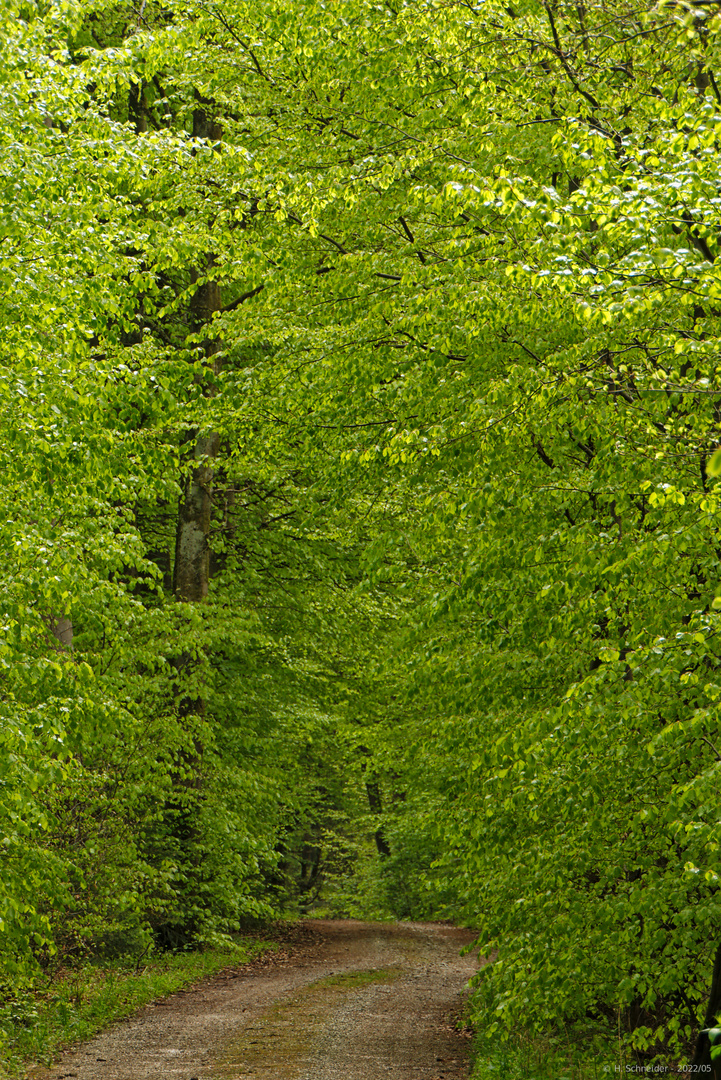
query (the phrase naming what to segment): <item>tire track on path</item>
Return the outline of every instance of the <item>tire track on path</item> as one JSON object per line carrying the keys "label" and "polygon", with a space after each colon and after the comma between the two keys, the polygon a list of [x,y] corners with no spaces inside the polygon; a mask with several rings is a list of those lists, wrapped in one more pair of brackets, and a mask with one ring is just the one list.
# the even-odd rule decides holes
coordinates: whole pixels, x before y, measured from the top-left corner
{"label": "tire track on path", "polygon": [[303,941],[278,962],[231,969],[193,989],[171,995],[70,1052],[53,1069],[36,1069],[28,1075],[34,1080],[297,1080],[467,1080],[468,1074],[468,1040],[456,1032],[452,1020],[460,1013],[467,984],[479,966],[474,956],[459,957],[459,950],[473,939],[473,932],[437,924],[403,923],[364,923],[352,920],[312,920],[303,924]]}

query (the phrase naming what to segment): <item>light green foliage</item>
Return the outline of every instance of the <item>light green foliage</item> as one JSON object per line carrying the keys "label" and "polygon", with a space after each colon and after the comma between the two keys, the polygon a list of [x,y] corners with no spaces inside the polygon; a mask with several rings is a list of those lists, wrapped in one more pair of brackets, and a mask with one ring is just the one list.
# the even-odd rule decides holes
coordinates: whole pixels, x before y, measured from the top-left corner
{"label": "light green foliage", "polygon": [[[718,926],[718,296],[718,24],[710,7],[435,2],[153,4],[140,12],[113,3],[9,7],[3,15],[3,326],[4,585],[8,866],[8,956],[26,956],[60,934],[200,936],[268,912],[278,900],[316,897],[320,860],[337,875],[336,901],[353,893],[344,879],[371,836],[391,850],[361,878],[373,911],[449,916],[479,927],[484,950],[495,951],[476,1001],[491,1033],[585,1017],[623,1025],[638,1053],[683,1052],[701,1018]],[[210,601],[182,606],[171,597],[176,502],[198,430],[216,432]],[[53,642],[51,622],[69,613],[76,633],[72,654]],[[207,319],[198,307],[205,282],[218,282],[223,305]],[[42,876],[47,898],[27,912],[16,907]]]}
{"label": "light green foliage", "polygon": [[[257,353],[235,342],[217,395],[188,308],[209,248],[220,266],[248,247],[239,224],[223,255],[211,230],[214,155],[192,144],[185,127],[195,102],[192,66],[175,77],[176,44],[171,40],[136,42],[124,8],[29,4],[3,10],[3,264],[1,409],[3,472],[3,696],[1,821],[4,853],[0,890],[3,965],[17,985],[41,965],[80,960],[90,953],[143,952],[151,935],[167,946],[209,940],[245,921],[270,917],[299,887],[296,865],[309,834],[329,828],[328,814],[344,816],[357,797],[340,770],[345,748],[341,702],[348,698],[347,678],[338,669],[349,657],[345,589],[356,559],[344,512],[328,517],[314,486],[313,461],[298,465],[294,448],[275,441],[261,388],[253,392],[257,366],[273,359],[268,344]],[[214,593],[201,608],[178,604],[169,592],[179,481],[189,431],[210,422],[222,433],[218,511],[214,523]],[[144,138],[126,119],[135,63],[167,67],[174,125]],[[221,165],[230,171],[248,156],[229,142]],[[376,604],[360,603],[353,627],[374,623]],[[72,622],[72,649],[55,635],[60,619]],[[247,272],[237,267],[227,273],[229,288]],[[192,21],[176,29],[194,39]]]}

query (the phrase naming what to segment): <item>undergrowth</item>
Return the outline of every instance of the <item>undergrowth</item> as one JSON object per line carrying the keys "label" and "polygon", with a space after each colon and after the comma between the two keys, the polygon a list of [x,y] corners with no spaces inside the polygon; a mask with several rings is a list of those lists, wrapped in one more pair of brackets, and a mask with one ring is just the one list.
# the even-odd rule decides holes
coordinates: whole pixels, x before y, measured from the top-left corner
{"label": "undergrowth", "polygon": [[278,948],[274,943],[253,938],[244,938],[221,946],[198,951],[168,952],[144,959],[140,965],[134,956],[108,961],[90,961],[76,968],[61,968],[45,976],[31,989],[15,993],[0,1002],[0,1077],[12,1078],[22,1076],[30,1063],[50,1064],[62,1049],[91,1037],[114,1022],[130,1015],[142,1006],[192,984],[229,966],[248,962],[264,952]]}
{"label": "undergrowth", "polygon": [[576,1030],[553,1034],[540,1034],[531,1030],[515,1032],[506,1042],[478,1033],[474,1041],[472,1080],[607,1080],[614,1076],[639,1075],[654,1076],[665,1068],[655,1071],[653,1066],[640,1066],[627,1054],[622,1046],[588,1031]]}

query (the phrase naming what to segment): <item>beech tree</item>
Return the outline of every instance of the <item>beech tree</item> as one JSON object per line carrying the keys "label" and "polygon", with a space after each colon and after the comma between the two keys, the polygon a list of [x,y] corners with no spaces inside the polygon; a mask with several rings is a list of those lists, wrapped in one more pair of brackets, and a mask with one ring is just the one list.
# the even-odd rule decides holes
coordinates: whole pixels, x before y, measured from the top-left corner
{"label": "beech tree", "polygon": [[[170,943],[225,930],[317,881],[323,832],[376,845],[367,901],[404,915],[449,916],[479,928],[479,946],[493,955],[474,1000],[487,1031],[586,1018],[622,1024],[637,1054],[682,1056],[719,1005],[706,999],[718,940],[718,479],[718,23],[710,6],[530,3],[519,8],[454,0],[318,3],[78,4],[10,7],[3,15],[3,318],[6,588],[7,753],[7,956],[18,964],[60,938],[155,934]],[[62,618],[73,622],[72,651],[52,634]],[[20,910],[47,865],[42,903]],[[132,876],[127,893],[114,886],[119,865]]]}

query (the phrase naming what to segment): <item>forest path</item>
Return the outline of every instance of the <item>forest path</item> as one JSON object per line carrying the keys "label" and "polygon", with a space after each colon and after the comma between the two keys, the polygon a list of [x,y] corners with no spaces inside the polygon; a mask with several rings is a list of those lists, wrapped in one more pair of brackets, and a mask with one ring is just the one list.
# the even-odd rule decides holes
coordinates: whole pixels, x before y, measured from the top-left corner
{"label": "forest path", "polygon": [[453,1019],[460,1013],[465,987],[479,966],[473,955],[459,957],[460,948],[474,939],[472,932],[436,924],[312,920],[301,925],[300,939],[289,952],[236,969],[229,969],[194,989],[179,992],[148,1007],[65,1056],[55,1068],[35,1070],[29,1075],[35,1080],[283,1080],[463,1080],[468,1077],[468,1041],[454,1029]]}

